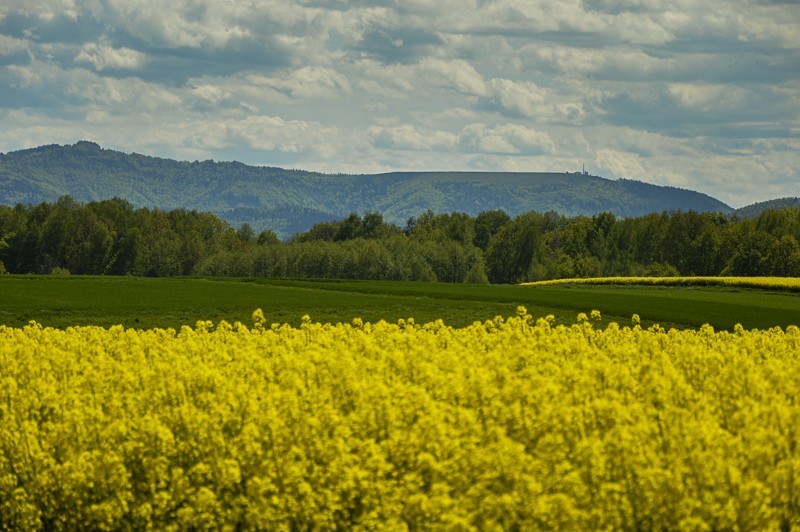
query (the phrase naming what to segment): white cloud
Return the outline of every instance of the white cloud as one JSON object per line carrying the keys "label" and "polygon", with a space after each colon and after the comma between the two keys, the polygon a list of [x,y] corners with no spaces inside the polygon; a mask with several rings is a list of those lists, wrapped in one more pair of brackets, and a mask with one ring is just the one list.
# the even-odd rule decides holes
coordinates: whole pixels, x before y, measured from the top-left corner
{"label": "white cloud", "polygon": [[637,154],[609,149],[602,149],[597,151],[594,162],[601,175],[639,179],[645,178],[647,174],[640,158]]}
{"label": "white cloud", "polygon": [[357,88],[366,93],[372,96],[382,98],[394,100],[405,99],[407,98],[407,92],[393,88],[389,88],[374,80],[370,79],[361,79],[356,82]]}
{"label": "white cloud", "polygon": [[30,66],[24,66],[12,64],[6,67],[6,72],[10,75],[8,81],[9,86],[16,88],[27,88],[40,83],[45,74],[39,69],[35,68],[35,63]]}
{"label": "white cloud", "polygon": [[484,96],[488,94],[486,84],[480,73],[469,62],[459,59],[449,60],[427,57],[415,64],[383,64],[371,59],[360,60],[355,66],[355,72],[363,79],[358,83],[361,88],[373,94],[393,97],[406,98],[420,95],[420,91],[431,92],[441,89],[455,92],[467,96]]}
{"label": "white cloud", "polygon": [[105,110],[114,114],[129,114],[133,109],[137,113],[170,110],[174,111],[180,108],[182,100],[179,95],[157,84],[149,83],[137,78],[125,78],[121,79],[101,77],[87,70],[74,70],[68,75],[63,89],[65,93],[86,104],[102,106]]}
{"label": "white cloud", "polygon": [[193,95],[202,100],[210,104],[215,105],[227,100],[231,97],[231,93],[219,86],[210,84],[195,85],[191,90]]}
{"label": "white cloud", "polygon": [[431,128],[443,128],[448,127],[454,130],[461,127],[466,124],[473,123],[481,119],[481,114],[475,110],[467,107],[451,107],[432,113],[420,111],[412,112],[413,120],[426,127]]}
{"label": "white cloud", "polygon": [[330,156],[341,137],[336,127],[324,126],[322,124],[308,121],[288,120],[275,116],[259,115],[261,116],[251,116],[241,120],[227,122],[226,126],[232,137],[243,139],[251,149],[299,154],[306,152],[314,152],[322,156]]}
{"label": "white cloud", "polygon": [[[91,127],[87,127],[82,124],[53,118],[45,115],[41,115],[19,110],[11,110],[0,115],[5,127],[0,129],[0,142],[4,147],[13,146],[13,150],[31,148],[52,143],[69,144],[73,143],[78,139],[92,139]],[[9,147],[2,151],[10,151]]]}
{"label": "white cloud", "polygon": [[130,48],[114,48],[105,44],[91,43],[87,43],[75,58],[75,62],[82,62],[91,64],[96,71],[102,71],[107,68],[133,70],[141,66],[146,59],[146,55]]}
{"label": "white cloud", "polygon": [[334,69],[322,67],[307,66],[292,71],[284,76],[278,77],[250,76],[250,80],[258,85],[269,88],[292,99],[337,98],[350,93],[351,87],[347,77]]}
{"label": "white cloud", "polygon": [[606,34],[623,42],[641,45],[662,45],[674,40],[676,36],[662,25],[655,21],[649,16],[624,12],[611,18],[605,31]]}
{"label": "white cloud", "polygon": [[398,126],[389,127],[375,126],[370,127],[367,132],[374,145],[385,148],[407,150],[424,150],[443,149],[448,150],[454,147],[456,142],[456,135],[443,131],[418,130],[415,126],[408,124],[403,124]]}
{"label": "white cloud", "polygon": [[0,20],[8,15],[8,13],[20,13],[26,16],[34,16],[41,21],[49,23],[58,18],[63,17],[72,20],[78,19],[80,10],[76,0],[5,0],[4,6],[0,7]]}
{"label": "white cloud", "polygon": [[469,151],[477,152],[507,154],[515,154],[524,153],[528,154],[551,153],[555,151],[555,146],[549,135],[524,126],[513,124],[505,124],[494,127],[488,127],[480,122],[463,127],[459,135],[459,143],[462,148]]}
{"label": "white cloud", "polygon": [[220,48],[230,43],[249,37],[251,33],[244,25],[242,19],[248,11],[239,9],[234,2],[196,2],[189,0],[173,0],[167,6],[156,0],[108,0],[94,10],[97,15],[106,18],[136,37],[144,40],[150,44],[194,48]]}
{"label": "white cloud", "polygon": [[549,114],[549,104],[545,91],[532,82],[518,82],[507,79],[494,78],[490,82],[492,102],[497,105],[503,110],[513,115],[529,118],[543,117]]}
{"label": "white cloud", "polygon": [[[549,68],[561,75],[573,76],[600,77],[607,79],[628,79],[632,80],[651,79],[663,72],[675,71],[676,66],[674,58],[653,56],[638,48],[630,48],[618,45],[601,48],[581,48],[562,45],[558,46],[546,46],[526,45],[522,51],[526,56],[526,64],[531,68]],[[712,58],[706,56],[706,61]]]}
{"label": "white cloud", "polygon": [[719,109],[733,109],[746,104],[747,92],[737,87],[719,84],[712,85],[706,84],[681,84],[670,84],[667,89],[669,93],[681,106],[695,110],[706,112]]}
{"label": "white cloud", "polygon": [[438,86],[448,88],[469,96],[486,96],[488,93],[484,79],[471,64],[463,60],[444,60],[432,58],[425,58],[419,65],[420,72],[418,77],[427,77]]}
{"label": "white cloud", "polygon": [[[7,56],[17,53],[26,51],[29,47],[29,43],[25,40],[12,37],[6,35],[0,34],[0,57]],[[0,20],[2,20],[1,16]]]}

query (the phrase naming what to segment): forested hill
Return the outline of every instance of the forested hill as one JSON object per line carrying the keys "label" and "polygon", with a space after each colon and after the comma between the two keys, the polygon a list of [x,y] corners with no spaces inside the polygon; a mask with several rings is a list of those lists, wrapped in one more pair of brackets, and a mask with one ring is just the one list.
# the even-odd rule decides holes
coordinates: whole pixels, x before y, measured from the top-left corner
{"label": "forested hill", "polygon": [[92,142],[81,141],[73,145],[50,145],[0,155],[0,204],[51,202],[66,194],[79,201],[91,201],[119,197],[138,207],[155,207],[166,210],[180,208],[212,212],[235,226],[248,222],[255,230],[270,229],[283,237],[309,229],[314,223],[341,218],[352,212],[381,212],[386,221],[399,224],[430,209],[435,213],[462,212],[472,215],[497,208],[513,215],[528,211],[554,211],[567,216],[596,214],[605,210],[623,218],[665,211],[732,212],[731,208],[718,200],[697,192],[627,180],[614,181],[580,173],[408,172],[368,175],[325,174],[269,167],[255,167],[236,162],[183,162],[104,149]]}
{"label": "forested hill", "polygon": [[800,198],[796,197],[784,197],[757,203],[736,209],[735,214],[743,218],[756,218],[763,212],[769,210],[778,210],[784,208],[800,208]]}

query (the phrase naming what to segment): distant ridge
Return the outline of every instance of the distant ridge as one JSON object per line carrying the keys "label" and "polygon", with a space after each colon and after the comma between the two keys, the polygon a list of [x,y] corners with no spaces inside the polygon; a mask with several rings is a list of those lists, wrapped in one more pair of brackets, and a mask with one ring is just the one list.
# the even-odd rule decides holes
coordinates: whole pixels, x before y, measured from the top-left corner
{"label": "distant ridge", "polygon": [[674,210],[731,213],[733,209],[719,200],[698,192],[622,179],[615,181],[584,173],[434,172],[398,172],[370,175],[327,174],[270,167],[250,166],[237,162],[179,161],[104,149],[94,142],[80,141],[73,145],[52,145],[0,154],[0,204],[36,204],[68,195],[82,202],[120,197],[139,207],[169,209],[182,208],[213,212],[235,226],[247,222],[257,230],[269,228],[284,237],[309,228],[316,222],[343,218],[352,212],[380,211],[388,222],[401,224],[429,209],[436,213],[463,212],[473,215],[486,210],[501,209],[512,215],[528,211],[554,211],[564,215],[591,215],[606,211],[625,217]]}
{"label": "distant ridge", "polygon": [[775,210],[785,208],[796,208],[800,209],[800,198],[796,197],[784,197],[756,203],[736,209],[734,213],[741,218],[754,218],[758,216],[763,212],[771,209]]}

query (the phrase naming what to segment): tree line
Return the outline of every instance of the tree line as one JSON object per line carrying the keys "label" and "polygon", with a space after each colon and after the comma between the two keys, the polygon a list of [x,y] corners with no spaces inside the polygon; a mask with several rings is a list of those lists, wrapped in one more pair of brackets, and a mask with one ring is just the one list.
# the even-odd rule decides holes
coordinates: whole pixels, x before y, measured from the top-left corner
{"label": "tree line", "polygon": [[167,211],[134,207],[121,198],[80,204],[68,196],[54,202],[35,205],[0,206],[0,273],[58,273],[157,276],[222,276],[412,280],[485,283],[512,283],[556,278],[645,275],[747,275],[800,276],[800,209],[766,210],[757,217],[744,219],[713,213],[681,212],[658,213],[623,219],[608,213],[589,216],[566,217],[555,213],[529,212],[512,217],[497,209],[472,216],[462,213],[438,214],[428,211],[409,219],[403,227],[386,222],[380,213],[353,214],[341,220],[321,223],[282,242],[271,230],[257,233],[246,223],[237,229],[210,213],[182,209]]}

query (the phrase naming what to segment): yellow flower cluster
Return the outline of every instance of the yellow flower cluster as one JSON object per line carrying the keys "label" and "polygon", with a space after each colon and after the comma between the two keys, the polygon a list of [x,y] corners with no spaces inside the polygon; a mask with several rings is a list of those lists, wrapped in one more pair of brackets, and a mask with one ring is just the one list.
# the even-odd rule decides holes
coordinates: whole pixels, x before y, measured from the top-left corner
{"label": "yellow flower cluster", "polygon": [[560,279],[521,283],[525,285],[593,284],[638,285],[651,286],[655,285],[664,286],[720,286],[787,289],[792,290],[800,290],[800,278],[786,277],[714,277],[690,276],[688,277],[605,277]]}
{"label": "yellow flower cluster", "polygon": [[516,315],[456,329],[437,322],[318,324],[305,316],[300,328],[267,323],[262,312],[253,313],[254,325],[200,322],[194,328],[142,330],[90,327],[55,330],[33,323],[21,329],[0,326],[0,529],[319,529],[600,530],[604,529],[789,530],[800,526],[800,329],[718,332],[707,326],[692,332],[612,324],[603,330],[594,325],[600,313],[583,314],[573,326],[555,326],[551,317],[534,319],[521,307]]}

